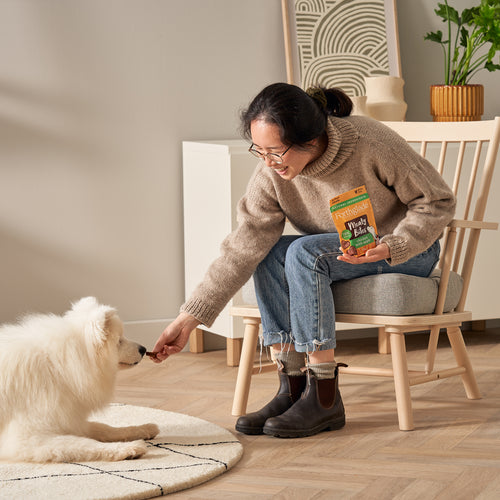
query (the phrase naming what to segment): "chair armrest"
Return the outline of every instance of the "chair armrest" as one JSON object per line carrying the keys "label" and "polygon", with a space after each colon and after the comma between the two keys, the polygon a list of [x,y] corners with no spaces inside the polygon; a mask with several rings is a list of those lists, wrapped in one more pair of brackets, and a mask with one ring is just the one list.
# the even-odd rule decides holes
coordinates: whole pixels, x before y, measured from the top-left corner
{"label": "chair armrest", "polygon": [[499,224],[495,222],[475,221],[463,220],[459,220],[453,219],[448,225],[448,227],[462,228],[477,229],[485,229],[498,230]]}

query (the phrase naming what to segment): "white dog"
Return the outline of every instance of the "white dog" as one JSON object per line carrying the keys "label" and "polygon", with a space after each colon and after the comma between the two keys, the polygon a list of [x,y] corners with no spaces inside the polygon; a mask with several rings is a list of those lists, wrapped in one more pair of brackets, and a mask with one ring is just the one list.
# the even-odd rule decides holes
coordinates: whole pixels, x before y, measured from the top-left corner
{"label": "white dog", "polygon": [[106,406],[112,397],[117,370],[135,365],[141,361],[146,349],[142,346],[124,338],[122,323],[114,308],[99,304],[93,296],[79,300],[64,316],[48,315],[30,315],[18,324],[0,326],[0,460],[37,462],[112,461],[139,457],[146,452],[146,443],[142,440],[154,438],[160,429],[154,424],[117,428],[88,420],[89,414]]}

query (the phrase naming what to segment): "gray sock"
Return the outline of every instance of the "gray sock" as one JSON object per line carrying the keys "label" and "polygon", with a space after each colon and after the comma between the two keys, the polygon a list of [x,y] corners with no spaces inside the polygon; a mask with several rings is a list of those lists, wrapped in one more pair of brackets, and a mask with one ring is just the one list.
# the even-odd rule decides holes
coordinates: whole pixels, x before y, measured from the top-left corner
{"label": "gray sock", "polygon": [[280,361],[283,364],[285,373],[291,376],[298,376],[303,375],[301,368],[305,367],[305,357],[304,353],[300,353],[295,351],[288,351],[284,351],[274,352],[273,355],[275,359]]}
{"label": "gray sock", "polygon": [[318,380],[323,379],[331,379],[335,378],[335,369],[337,365],[336,362],[326,362],[328,363],[312,364],[307,363],[307,368],[310,369]]}

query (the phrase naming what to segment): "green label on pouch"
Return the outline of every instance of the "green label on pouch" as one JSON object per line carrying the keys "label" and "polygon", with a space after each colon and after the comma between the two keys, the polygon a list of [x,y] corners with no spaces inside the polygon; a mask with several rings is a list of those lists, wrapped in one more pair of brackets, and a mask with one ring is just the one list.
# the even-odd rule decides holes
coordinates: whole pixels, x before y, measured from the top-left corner
{"label": "green label on pouch", "polygon": [[371,233],[366,233],[357,238],[350,240],[351,245],[357,248],[373,243],[375,241]]}
{"label": "green label on pouch", "polygon": [[352,237],[352,232],[347,229],[343,231],[342,232],[341,237],[345,240],[350,240]]}
{"label": "green label on pouch", "polygon": [[331,212],[332,212],[345,208],[349,206],[360,202],[364,200],[369,199],[368,193],[364,193],[355,197],[336,204],[331,206],[330,208]]}

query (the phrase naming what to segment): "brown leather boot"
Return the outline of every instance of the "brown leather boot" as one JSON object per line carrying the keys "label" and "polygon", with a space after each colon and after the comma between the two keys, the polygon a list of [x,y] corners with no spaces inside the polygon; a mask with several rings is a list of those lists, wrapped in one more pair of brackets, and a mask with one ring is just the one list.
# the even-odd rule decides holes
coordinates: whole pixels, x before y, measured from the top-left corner
{"label": "brown leather boot", "polygon": [[235,426],[236,430],[242,433],[252,435],[263,434],[263,427],[267,419],[281,414],[290,408],[300,397],[306,385],[306,375],[294,376],[290,376],[284,372],[282,363],[278,362],[278,372],[280,385],[277,393],[273,399],[259,411],[247,414],[239,417]]}
{"label": "brown leather boot", "polygon": [[345,412],[338,385],[338,366],[333,379],[318,379],[309,369],[306,388],[299,400],[285,412],[278,416],[266,420],[263,430],[264,434],[279,437],[304,437],[313,435],[323,431],[341,429],[345,424]]}

